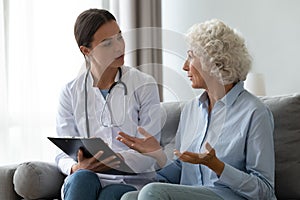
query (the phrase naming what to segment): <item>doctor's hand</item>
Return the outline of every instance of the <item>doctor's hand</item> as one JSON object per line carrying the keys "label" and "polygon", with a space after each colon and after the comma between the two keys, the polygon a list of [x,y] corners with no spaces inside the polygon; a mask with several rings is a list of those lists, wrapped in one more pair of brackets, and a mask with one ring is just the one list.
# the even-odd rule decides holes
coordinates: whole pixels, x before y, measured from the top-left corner
{"label": "doctor's hand", "polygon": [[119,136],[116,138],[130,148],[139,152],[147,156],[149,156],[157,160],[158,165],[161,167],[165,165],[167,158],[160,144],[153,135],[149,134],[146,130],[141,127],[137,127],[139,128],[137,129],[140,134],[144,136],[144,138],[138,138],[130,136],[127,134],[123,132],[118,132]]}
{"label": "doctor's hand", "polygon": [[222,173],[224,169],[225,164],[216,157],[216,155],[215,148],[214,150],[208,142],[205,145],[205,146],[207,150],[205,153],[195,153],[186,151],[182,153],[180,151],[176,150],[174,150],[174,153],[181,161],[190,163],[195,164],[200,164],[205,165],[215,172],[219,177]]}
{"label": "doctor's hand", "polygon": [[116,139],[120,141],[130,148],[135,150],[143,154],[146,154],[154,152],[159,150],[162,149],[162,148],[159,143],[155,138],[155,137],[150,134],[141,127],[138,127],[138,131],[142,136],[143,134],[144,138],[139,138],[130,136],[127,134],[123,132],[118,132],[119,136]]}
{"label": "doctor's hand", "polygon": [[71,173],[73,173],[78,170],[81,169],[87,169],[96,172],[103,172],[113,168],[114,169],[118,168],[120,163],[120,161],[117,161],[116,159],[117,157],[115,156],[111,156],[101,160],[101,156],[103,155],[103,151],[100,151],[95,154],[94,157],[88,158],[86,158],[83,156],[83,152],[80,148],[78,151],[77,157],[78,163],[72,166],[71,171]]}

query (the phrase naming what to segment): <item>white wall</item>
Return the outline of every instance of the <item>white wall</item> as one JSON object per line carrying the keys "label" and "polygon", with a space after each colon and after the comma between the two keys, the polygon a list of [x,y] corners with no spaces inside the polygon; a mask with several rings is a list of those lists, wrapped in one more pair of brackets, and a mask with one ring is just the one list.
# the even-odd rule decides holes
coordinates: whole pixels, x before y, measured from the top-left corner
{"label": "white wall", "polygon": [[[195,95],[186,85],[189,85],[186,75],[181,69],[185,56],[185,47],[179,39],[170,41],[169,38],[175,35],[182,35],[191,25],[213,18],[219,18],[232,27],[237,28],[244,36],[247,42],[249,50],[253,58],[253,65],[252,72],[261,73],[265,76],[266,92],[267,95],[278,95],[292,93],[300,93],[300,87],[299,70],[300,64],[297,58],[300,57],[300,11],[300,0],[246,0],[184,0],[162,0],[162,25],[165,30],[173,30],[172,34],[164,34],[164,50],[164,64],[165,68],[164,75],[165,85],[172,85],[170,81],[177,82],[173,87],[177,95],[173,96],[168,90],[164,93],[166,101],[173,100],[175,96],[178,99],[188,99]],[[183,48],[179,56],[169,52],[170,46],[178,43],[179,48]],[[185,78],[180,78],[174,81],[174,77],[170,71],[176,71],[177,75]],[[182,90],[186,92],[189,91],[189,95],[184,97]]]}

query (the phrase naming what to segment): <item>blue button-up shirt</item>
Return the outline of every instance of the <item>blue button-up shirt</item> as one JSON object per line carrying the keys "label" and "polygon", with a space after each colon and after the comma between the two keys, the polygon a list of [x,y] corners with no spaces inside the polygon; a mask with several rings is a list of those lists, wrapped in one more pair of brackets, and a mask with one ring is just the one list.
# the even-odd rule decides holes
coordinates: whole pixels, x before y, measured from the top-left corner
{"label": "blue button-up shirt", "polygon": [[160,174],[170,180],[175,177],[179,177],[179,183],[184,185],[199,186],[205,186],[213,191],[225,199],[235,200],[236,199],[276,199],[274,192],[274,156],[273,133],[274,126],[273,117],[269,109],[256,97],[252,95],[244,89],[243,82],[238,82],[222,99],[218,100],[209,114],[208,109],[208,104],[209,100],[206,92],[186,104],[182,112],[178,129],[176,141],[176,148],[182,152],[187,151],[204,153],[206,151],[204,143],[209,142],[216,151],[217,157],[226,164],[220,178],[210,169],[203,165],[197,165],[183,162],[177,163],[176,167],[169,166],[169,170],[162,170]]}

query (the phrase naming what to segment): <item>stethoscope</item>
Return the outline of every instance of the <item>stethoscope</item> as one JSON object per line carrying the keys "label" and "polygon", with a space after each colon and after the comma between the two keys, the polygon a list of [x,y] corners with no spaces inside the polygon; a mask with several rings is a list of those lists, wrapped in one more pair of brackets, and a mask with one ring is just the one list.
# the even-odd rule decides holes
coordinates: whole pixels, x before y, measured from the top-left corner
{"label": "stethoscope", "polygon": [[[121,80],[122,76],[122,70],[120,66],[118,69],[119,75],[119,79],[111,85],[108,91],[108,93],[105,99],[105,103],[102,110],[100,118],[101,125],[105,127],[118,127],[123,125],[125,120],[125,116],[120,124],[114,123],[113,120],[112,114],[110,111],[111,117],[111,123],[105,123],[103,119],[105,110],[105,107],[108,106],[107,103],[109,100],[111,92],[115,86],[119,84],[123,87],[124,91],[124,96],[126,96],[128,91],[127,92],[127,87],[125,83]],[[87,82],[88,76],[90,72],[91,67],[89,64],[89,67],[87,69],[84,81],[84,85],[85,105],[85,110],[86,126],[87,136],[89,139],[90,135],[89,122],[88,118],[88,114],[87,95],[88,97],[87,90]],[[125,115],[125,109],[126,103],[124,98],[123,105],[123,115]],[[108,109],[110,112],[109,106]]]}

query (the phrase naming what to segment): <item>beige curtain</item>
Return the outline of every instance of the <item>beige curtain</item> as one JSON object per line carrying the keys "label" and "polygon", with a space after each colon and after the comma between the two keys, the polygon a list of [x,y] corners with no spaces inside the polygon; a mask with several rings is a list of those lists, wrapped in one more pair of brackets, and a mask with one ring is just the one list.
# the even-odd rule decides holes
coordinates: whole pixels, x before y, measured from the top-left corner
{"label": "beige curtain", "polygon": [[163,99],[162,86],[162,41],[161,18],[161,0],[112,0],[110,3],[110,10],[117,18],[117,20],[121,28],[126,41],[126,50],[125,63],[153,76],[158,83],[161,101]]}

